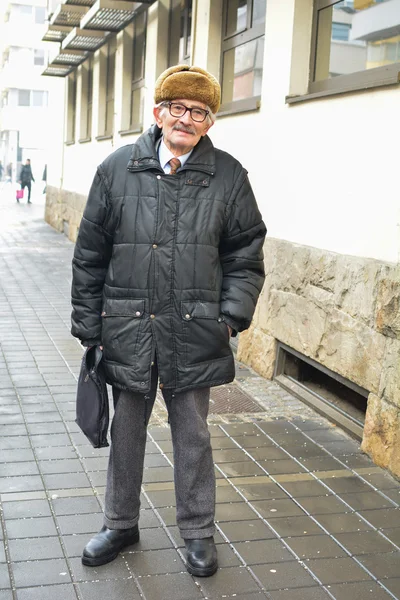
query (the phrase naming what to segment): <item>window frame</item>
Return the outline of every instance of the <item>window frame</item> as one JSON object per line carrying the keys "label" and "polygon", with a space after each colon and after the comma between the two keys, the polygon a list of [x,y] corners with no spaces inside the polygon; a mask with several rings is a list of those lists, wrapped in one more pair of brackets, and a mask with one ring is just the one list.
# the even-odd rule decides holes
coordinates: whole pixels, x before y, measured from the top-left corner
{"label": "window frame", "polygon": [[68,101],[67,106],[67,137],[65,141],[66,145],[71,145],[75,143],[76,129],[77,100],[77,74],[75,69],[73,72],[68,75],[68,79],[67,98]]}
{"label": "window frame", "polygon": [[318,81],[314,81],[314,76],[316,65],[318,33],[318,26],[319,12],[336,4],[341,0],[314,0],[312,29],[311,48],[309,68],[308,93],[301,95],[287,96],[286,101],[289,104],[318,98],[328,96],[348,93],[399,84],[400,80],[400,61],[387,65],[343,75],[339,75],[334,77]]}
{"label": "window frame", "polygon": [[[147,37],[148,17],[148,6],[138,10],[135,17],[126,30],[127,38],[123,43],[124,49],[124,64],[123,68],[124,72],[129,73],[124,76],[123,89],[123,104],[121,118],[121,128],[118,132],[121,136],[143,132],[144,115],[143,94],[145,86]],[[143,28],[143,42],[140,49],[141,59],[141,72],[139,77],[135,71],[135,55],[138,49],[139,38],[137,28],[139,18],[144,19]],[[141,108],[138,122],[133,121],[134,97],[135,93],[140,89],[140,98]],[[131,48],[128,47],[131,43]]]}
{"label": "window frame", "polygon": [[[223,0],[222,26],[221,49],[220,77],[221,83],[221,95],[223,99],[224,57],[226,52],[251,41],[258,39],[265,36],[266,24],[266,15],[264,22],[251,27],[253,18],[254,0],[247,0],[247,11],[246,26],[240,30],[230,34],[226,35],[228,12],[228,4],[229,0]],[[259,109],[261,105],[261,95],[256,95],[248,98],[222,103],[218,115],[219,117],[236,113],[253,111]]]}
{"label": "window frame", "polygon": [[[192,37],[193,15],[193,0],[184,0],[184,7],[182,11],[182,0],[172,0],[171,4],[169,17],[168,66],[170,67],[179,64],[191,64],[192,52]],[[180,54],[180,40],[181,22],[182,16],[184,21],[184,33],[183,38],[185,51],[183,55]],[[191,25],[189,28],[189,15],[191,11]],[[190,37],[190,48],[188,53],[188,41]],[[191,6],[188,5],[191,1]]]}
{"label": "window frame", "polygon": [[81,107],[80,130],[80,137],[78,141],[80,143],[90,142],[92,137],[93,97],[93,66],[94,62],[93,55],[90,55],[88,59],[83,63],[81,73]]}
{"label": "window frame", "polygon": [[[112,137],[114,133],[114,121],[115,99],[116,62],[116,50],[117,48],[116,37],[114,37],[107,43],[106,72],[106,86],[105,103],[104,126],[104,135],[107,136]],[[110,106],[112,109],[111,121],[109,124],[110,112]]]}

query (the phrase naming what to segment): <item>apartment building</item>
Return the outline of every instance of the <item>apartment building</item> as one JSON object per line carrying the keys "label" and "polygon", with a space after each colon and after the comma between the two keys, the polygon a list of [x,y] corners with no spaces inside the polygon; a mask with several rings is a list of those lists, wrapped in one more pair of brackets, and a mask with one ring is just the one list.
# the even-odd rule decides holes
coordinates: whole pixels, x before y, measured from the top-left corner
{"label": "apartment building", "polygon": [[263,375],[277,381],[363,440],[363,448],[380,464],[400,476],[399,436],[400,378],[400,206],[397,196],[397,166],[396,139],[400,93],[400,0],[163,0],[143,2],[99,0],[65,0],[54,7],[44,39],[59,40],[58,52],[43,72],[66,82],[64,115],[60,111],[59,128],[65,131],[57,165],[49,181],[46,212],[48,222],[75,240],[90,183],[97,165],[117,147],[134,142],[152,123],[154,81],[166,67],[181,62],[202,66],[216,75],[222,86],[222,106],[210,136],[216,146],[234,154],[246,167],[269,231],[265,246],[267,278],[251,329],[240,335],[238,356]]}
{"label": "apartment building", "polygon": [[[50,47],[40,40],[46,29],[47,0],[13,0],[1,2],[0,7],[0,159],[6,170],[11,165],[12,180],[16,182],[21,165],[27,158],[31,158],[34,175],[40,180],[47,160],[47,149],[51,141],[47,135],[49,119],[49,95],[52,90],[62,90],[64,86],[62,82],[43,78],[41,74],[48,60],[47,55]],[[61,135],[58,143],[62,143]]]}

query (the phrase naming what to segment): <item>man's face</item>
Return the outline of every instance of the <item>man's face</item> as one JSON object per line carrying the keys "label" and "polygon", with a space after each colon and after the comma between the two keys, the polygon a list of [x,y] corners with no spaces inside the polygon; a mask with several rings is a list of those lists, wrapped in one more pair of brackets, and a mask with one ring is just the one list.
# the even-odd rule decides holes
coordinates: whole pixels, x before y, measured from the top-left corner
{"label": "man's face", "polygon": [[[168,148],[177,156],[179,156],[187,153],[196,146],[201,137],[205,136],[212,125],[207,117],[204,122],[197,122],[192,119],[189,110],[182,117],[175,117],[170,114],[168,105],[165,107],[155,107],[153,112],[158,126],[162,128],[164,141]],[[182,99],[172,101],[176,104],[179,104],[189,108],[199,108],[207,110],[207,106],[200,102]]]}

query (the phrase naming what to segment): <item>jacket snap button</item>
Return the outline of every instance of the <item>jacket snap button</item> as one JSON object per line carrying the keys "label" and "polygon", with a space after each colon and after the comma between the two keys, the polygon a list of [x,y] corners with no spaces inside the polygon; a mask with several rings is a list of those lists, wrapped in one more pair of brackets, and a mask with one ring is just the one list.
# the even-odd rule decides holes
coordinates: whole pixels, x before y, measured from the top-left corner
{"label": "jacket snap button", "polygon": [[156,244],[154,244],[152,245],[153,249],[155,249],[159,246]]}
{"label": "jacket snap button", "polygon": [[161,178],[161,176],[159,175],[157,175],[157,179],[160,180]]}
{"label": "jacket snap button", "polygon": [[203,184],[206,185],[208,183],[207,180],[203,180]]}
{"label": "jacket snap button", "polygon": [[140,311],[136,311],[135,315],[138,316],[142,315],[141,314],[141,312]]}
{"label": "jacket snap button", "polygon": [[152,313],[150,316],[151,319],[154,319],[155,317],[154,313],[153,315]]}
{"label": "jacket snap button", "polygon": [[145,382],[141,382],[140,384],[141,386],[145,386]]}
{"label": "jacket snap button", "polygon": [[136,159],[134,162],[134,165],[138,165],[139,163]]}
{"label": "jacket snap button", "polygon": [[186,319],[190,319],[191,317],[191,315],[190,314],[186,314],[185,317]]}
{"label": "jacket snap button", "polygon": [[193,182],[190,178],[187,182],[188,184],[192,184]]}
{"label": "jacket snap button", "polygon": [[218,322],[222,322],[222,318],[218,318]]}
{"label": "jacket snap button", "polygon": [[106,314],[106,313],[104,310],[101,314],[101,316],[105,316]]}

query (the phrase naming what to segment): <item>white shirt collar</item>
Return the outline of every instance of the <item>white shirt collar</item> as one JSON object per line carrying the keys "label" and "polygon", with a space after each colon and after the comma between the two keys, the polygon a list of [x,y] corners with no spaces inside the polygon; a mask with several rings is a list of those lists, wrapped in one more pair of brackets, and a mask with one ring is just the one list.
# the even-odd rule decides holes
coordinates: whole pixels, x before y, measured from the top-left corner
{"label": "white shirt collar", "polygon": [[[169,174],[171,169],[171,165],[169,163],[170,160],[175,157],[173,153],[168,149],[163,139],[162,139],[158,149],[158,152],[160,164],[165,173],[165,174]],[[185,154],[178,157],[181,163],[181,166],[178,171],[182,168],[190,156],[193,150]]]}

